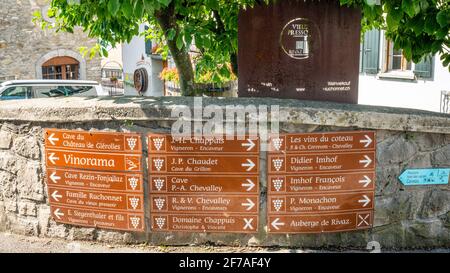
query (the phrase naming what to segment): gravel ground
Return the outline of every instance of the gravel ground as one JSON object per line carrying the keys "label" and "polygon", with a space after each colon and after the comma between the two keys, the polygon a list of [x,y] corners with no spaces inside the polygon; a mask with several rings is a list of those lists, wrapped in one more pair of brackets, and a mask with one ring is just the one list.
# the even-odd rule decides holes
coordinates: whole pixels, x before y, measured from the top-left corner
{"label": "gravel ground", "polygon": [[88,253],[193,253],[256,253],[279,252],[305,252],[301,251],[284,249],[273,249],[254,247],[223,247],[201,246],[188,246],[176,247],[162,246],[134,245],[112,245],[98,242],[76,241],[68,241],[60,239],[50,238],[44,238],[30,237],[8,233],[0,233],[0,253]]}
{"label": "gravel ground", "polygon": [[[357,252],[370,252],[367,250],[351,250],[347,249],[321,250],[276,248],[248,247],[227,247],[205,246],[182,246],[178,247],[162,246],[134,245],[111,245],[97,242],[75,241],[70,241],[52,238],[44,238],[30,237],[8,233],[0,233],[0,253],[302,253]],[[404,250],[397,251],[391,250],[387,251],[383,250],[381,252],[416,252],[450,253],[450,248],[444,249]]]}

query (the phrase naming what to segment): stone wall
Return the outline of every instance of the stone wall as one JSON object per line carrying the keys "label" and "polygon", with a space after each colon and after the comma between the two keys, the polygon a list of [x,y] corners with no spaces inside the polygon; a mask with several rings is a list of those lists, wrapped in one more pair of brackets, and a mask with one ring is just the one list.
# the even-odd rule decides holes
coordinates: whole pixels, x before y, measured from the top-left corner
{"label": "stone wall", "polygon": [[[375,204],[374,227],[370,230],[336,233],[300,235],[267,235],[266,230],[266,154],[261,152],[261,196],[259,233],[255,235],[204,233],[153,233],[149,231],[149,213],[146,209],[147,233],[120,232],[58,224],[50,216],[45,174],[43,129],[48,128],[98,130],[147,133],[152,132],[168,132],[175,119],[171,117],[171,110],[178,105],[192,107],[194,101],[190,98],[121,98],[111,99],[75,98],[49,99],[7,102],[0,102],[0,230],[35,236],[127,243],[146,242],[157,245],[165,244],[176,245],[211,243],[233,245],[272,245],[303,247],[334,247],[365,248],[369,241],[378,241],[385,248],[450,247],[450,185],[404,187],[397,178],[405,168],[450,167],[450,116],[431,112],[381,107],[271,99],[203,99],[204,105],[216,104],[223,108],[227,105],[280,105],[279,119],[281,132],[293,133],[367,129],[376,131],[377,139],[376,199]],[[145,202],[148,208],[148,193]]]}
{"label": "stone wall", "polygon": [[76,28],[73,34],[60,32],[57,33],[53,30],[43,30],[32,22],[34,12],[39,11],[43,12],[48,4],[49,0],[2,0],[0,6],[0,80],[5,78],[28,79],[32,79],[41,78],[42,74],[40,67],[44,62],[53,57],[60,56],[69,56],[77,59],[80,63],[80,73],[81,79],[100,81],[101,77],[101,69],[100,58],[88,59],[84,59],[80,54],[79,48],[83,46],[90,48],[96,44],[96,40],[87,37],[80,28]]}

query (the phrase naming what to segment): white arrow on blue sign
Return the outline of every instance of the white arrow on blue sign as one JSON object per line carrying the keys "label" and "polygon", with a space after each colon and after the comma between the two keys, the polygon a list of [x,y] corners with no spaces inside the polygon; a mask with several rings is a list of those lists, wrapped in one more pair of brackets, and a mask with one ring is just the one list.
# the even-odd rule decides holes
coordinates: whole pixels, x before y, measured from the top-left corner
{"label": "white arrow on blue sign", "polygon": [[421,185],[447,185],[449,182],[450,168],[432,168],[430,169],[406,169],[399,177],[400,181],[406,186]]}

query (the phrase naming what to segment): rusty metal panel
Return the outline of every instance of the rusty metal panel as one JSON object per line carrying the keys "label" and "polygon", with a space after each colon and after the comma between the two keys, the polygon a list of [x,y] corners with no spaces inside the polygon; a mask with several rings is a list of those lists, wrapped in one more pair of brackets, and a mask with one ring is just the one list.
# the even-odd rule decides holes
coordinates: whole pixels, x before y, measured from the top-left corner
{"label": "rusty metal panel", "polygon": [[330,101],[349,103],[357,103],[358,95],[358,89],[361,11],[355,8],[340,7],[339,1],[333,0],[313,1],[309,0],[303,1],[286,0],[266,5],[259,5],[240,12],[239,17],[239,97],[272,97]]}

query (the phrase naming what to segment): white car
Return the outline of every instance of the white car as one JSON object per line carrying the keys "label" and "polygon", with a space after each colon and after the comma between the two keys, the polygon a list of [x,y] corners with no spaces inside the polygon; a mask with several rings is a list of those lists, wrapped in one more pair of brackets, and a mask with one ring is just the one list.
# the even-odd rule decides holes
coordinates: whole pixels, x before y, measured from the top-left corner
{"label": "white car", "polygon": [[108,92],[104,90],[100,84],[94,81],[64,80],[16,80],[12,81],[7,81],[0,84],[0,100],[24,99],[39,98],[45,98],[69,96],[87,97],[88,96],[109,96]]}

